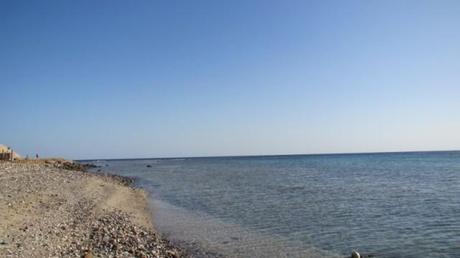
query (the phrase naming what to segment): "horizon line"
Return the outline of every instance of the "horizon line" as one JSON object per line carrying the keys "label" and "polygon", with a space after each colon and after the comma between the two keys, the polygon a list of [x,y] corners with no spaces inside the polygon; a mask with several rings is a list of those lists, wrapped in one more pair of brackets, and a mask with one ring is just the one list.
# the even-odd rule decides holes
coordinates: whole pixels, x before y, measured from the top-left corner
{"label": "horizon line", "polygon": [[105,160],[109,161],[124,160],[139,160],[162,159],[189,159],[212,158],[237,158],[266,157],[289,156],[317,156],[340,155],[361,155],[384,154],[412,153],[419,153],[442,152],[460,152],[460,149],[456,149],[452,150],[430,150],[408,151],[388,151],[366,152],[347,152],[339,153],[341,152],[321,153],[308,153],[278,154],[259,154],[237,155],[226,155],[192,156],[180,156],[160,157],[138,158],[111,158],[79,159],[74,160],[76,161],[90,161]]}

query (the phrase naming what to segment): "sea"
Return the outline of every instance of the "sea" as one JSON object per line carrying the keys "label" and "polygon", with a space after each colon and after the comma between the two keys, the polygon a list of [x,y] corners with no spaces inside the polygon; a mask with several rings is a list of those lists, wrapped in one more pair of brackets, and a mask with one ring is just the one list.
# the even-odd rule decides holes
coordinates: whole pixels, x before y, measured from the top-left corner
{"label": "sea", "polygon": [[135,184],[149,192],[154,223],[157,230],[172,241],[195,253],[197,257],[349,257],[353,250],[370,257],[460,257],[460,151],[455,151],[438,152],[302,155],[144,159],[104,160],[83,161],[98,166],[97,170],[135,178]]}

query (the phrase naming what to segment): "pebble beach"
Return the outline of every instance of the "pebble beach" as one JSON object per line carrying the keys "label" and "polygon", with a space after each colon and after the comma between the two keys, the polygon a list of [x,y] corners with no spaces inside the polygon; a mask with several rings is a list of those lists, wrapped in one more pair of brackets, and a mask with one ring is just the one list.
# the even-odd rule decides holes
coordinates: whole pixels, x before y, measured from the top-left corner
{"label": "pebble beach", "polygon": [[154,228],[147,200],[147,193],[130,185],[132,180],[123,177],[103,175],[85,172],[85,167],[69,161],[59,160],[30,161],[0,162],[0,257],[160,257],[187,257],[184,253],[157,234]]}

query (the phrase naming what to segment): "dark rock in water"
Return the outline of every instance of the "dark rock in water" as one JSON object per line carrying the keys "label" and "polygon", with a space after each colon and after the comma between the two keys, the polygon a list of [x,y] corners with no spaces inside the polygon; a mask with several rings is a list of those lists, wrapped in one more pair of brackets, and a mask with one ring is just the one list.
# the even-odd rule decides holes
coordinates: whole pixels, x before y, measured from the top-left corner
{"label": "dark rock in water", "polygon": [[361,254],[356,251],[352,251],[352,252],[351,256],[346,257],[349,258],[370,258],[377,257],[373,254]]}
{"label": "dark rock in water", "polygon": [[148,167],[149,167],[149,168],[153,166],[149,165],[145,166]]}
{"label": "dark rock in water", "polygon": [[351,258],[361,258],[361,255],[356,251],[352,251]]}
{"label": "dark rock in water", "polygon": [[66,160],[62,160],[56,159],[58,160],[49,160],[45,161],[46,164],[54,167],[68,170],[85,171],[86,171],[91,168],[95,168],[96,166],[93,164],[86,164],[70,161]]}

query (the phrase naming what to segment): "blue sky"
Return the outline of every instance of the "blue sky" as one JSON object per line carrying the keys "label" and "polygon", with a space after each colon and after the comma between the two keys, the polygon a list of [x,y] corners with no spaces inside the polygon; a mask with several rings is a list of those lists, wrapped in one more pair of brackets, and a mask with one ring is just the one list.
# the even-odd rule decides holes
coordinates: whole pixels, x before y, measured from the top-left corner
{"label": "blue sky", "polygon": [[74,159],[105,158],[311,153],[460,149],[460,1],[217,1],[150,1],[0,1],[0,142],[14,147],[22,154],[65,157]]}

